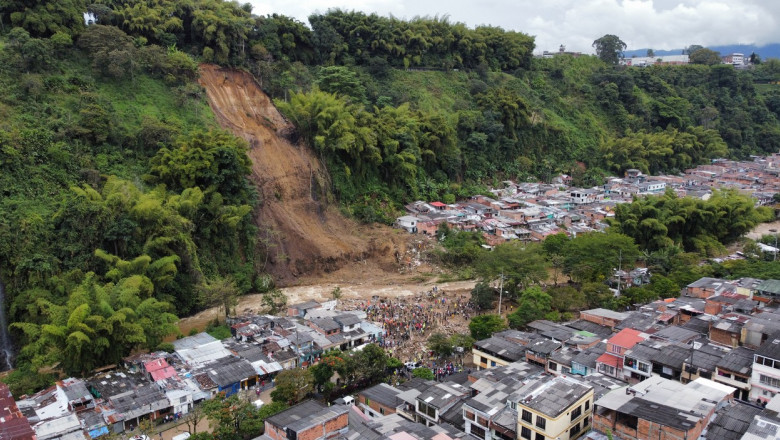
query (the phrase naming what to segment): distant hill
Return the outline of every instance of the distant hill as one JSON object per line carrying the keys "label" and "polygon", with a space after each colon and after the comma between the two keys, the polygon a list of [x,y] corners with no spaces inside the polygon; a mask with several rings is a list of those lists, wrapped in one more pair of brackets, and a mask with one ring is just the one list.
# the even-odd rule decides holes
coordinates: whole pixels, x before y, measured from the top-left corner
{"label": "distant hill", "polygon": [[[763,46],[749,45],[735,45],[713,46],[707,48],[719,52],[723,55],[735,52],[742,53],[747,56],[754,52],[758,54],[762,59],[771,58],[780,58],[780,43]],[[683,48],[670,50],[654,50],[655,55],[673,55],[682,54]],[[624,51],[626,57],[639,56],[645,56],[648,48]]]}

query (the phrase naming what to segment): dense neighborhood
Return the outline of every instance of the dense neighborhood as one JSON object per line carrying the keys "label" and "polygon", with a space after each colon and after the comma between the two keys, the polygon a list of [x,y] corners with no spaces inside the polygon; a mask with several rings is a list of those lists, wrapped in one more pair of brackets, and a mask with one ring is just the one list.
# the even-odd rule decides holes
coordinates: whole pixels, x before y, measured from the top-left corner
{"label": "dense neighborhood", "polygon": [[759,205],[773,204],[773,196],[780,191],[780,153],[765,157],[755,157],[753,161],[715,160],[710,164],[687,170],[681,175],[648,176],[635,169],[627,170],[625,177],[609,177],[603,185],[590,188],[573,188],[571,175],[560,175],[550,183],[517,183],[506,180],[501,188],[491,190],[492,196],[478,195],[466,201],[449,204],[438,201],[426,202],[420,201],[406,205],[407,214],[396,219],[396,226],[409,232],[433,236],[441,224],[445,223],[453,230],[481,231],[487,245],[493,246],[512,240],[542,241],[548,236],[563,232],[570,236],[608,228],[605,219],[613,217],[616,204],[631,202],[634,197],[662,194],[670,189],[679,197],[709,198],[715,188],[733,188],[754,198]]}
{"label": "dense neighborhood", "polygon": [[[584,436],[593,440],[664,438],[738,439],[777,438],[780,429],[780,312],[777,308],[780,280],[702,278],[683,288],[678,297],[655,301],[628,312],[597,309],[582,311],[578,320],[562,324],[537,319],[523,330],[504,330],[472,345],[472,368],[451,372],[434,380],[419,378],[372,386],[332,405],[309,399],[266,419],[266,431],[259,439],[497,439],[572,439]],[[231,337],[220,341],[204,332],[174,341],[174,351],[134,355],[124,360],[124,365],[84,379],[68,378],[34,395],[14,401],[5,385],[0,391],[3,411],[0,438],[13,440],[90,439],[109,434],[128,434],[144,420],[158,422],[185,417],[201,401],[228,396],[273,382],[277,372],[314,365],[329,349],[360,350],[366,343],[382,343],[385,333],[382,322],[372,322],[363,310],[341,310],[336,301],[322,303],[312,301],[288,306],[286,316],[252,315],[231,317]]]}

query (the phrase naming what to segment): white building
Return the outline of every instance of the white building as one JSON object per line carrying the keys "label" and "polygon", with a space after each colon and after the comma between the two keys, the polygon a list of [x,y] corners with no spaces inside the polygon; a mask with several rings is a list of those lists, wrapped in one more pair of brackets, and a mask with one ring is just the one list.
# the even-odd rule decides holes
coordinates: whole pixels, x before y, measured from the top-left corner
{"label": "white building", "polygon": [[755,353],[750,383],[751,385],[750,400],[759,400],[766,403],[778,393],[780,393],[780,339],[769,339],[763,343]]}
{"label": "white building", "polygon": [[410,233],[417,233],[417,224],[420,220],[416,217],[412,216],[403,216],[396,219],[396,226],[403,229]]}

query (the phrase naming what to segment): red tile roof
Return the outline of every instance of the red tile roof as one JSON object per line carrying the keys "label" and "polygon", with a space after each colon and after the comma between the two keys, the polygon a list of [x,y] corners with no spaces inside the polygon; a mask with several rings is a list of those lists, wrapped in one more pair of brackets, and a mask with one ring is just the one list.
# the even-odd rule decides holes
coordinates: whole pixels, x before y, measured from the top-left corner
{"label": "red tile roof", "polygon": [[608,353],[604,353],[597,359],[597,363],[600,363],[612,366],[617,368],[621,368],[622,360],[620,357]]}
{"label": "red tile roof", "polygon": [[438,201],[433,201],[435,202],[431,202],[430,205],[436,207],[443,207],[447,206],[443,203]]}
{"label": "red tile roof", "polygon": [[176,370],[169,365],[166,360],[162,359],[158,359],[156,360],[147,362],[144,364],[145,368],[150,374],[152,376],[152,380],[157,381],[166,379],[177,375]]}
{"label": "red tile roof", "polygon": [[641,332],[637,330],[628,328],[622,330],[608,340],[608,343],[616,345],[627,349],[631,348],[638,343],[645,339],[640,336]]}

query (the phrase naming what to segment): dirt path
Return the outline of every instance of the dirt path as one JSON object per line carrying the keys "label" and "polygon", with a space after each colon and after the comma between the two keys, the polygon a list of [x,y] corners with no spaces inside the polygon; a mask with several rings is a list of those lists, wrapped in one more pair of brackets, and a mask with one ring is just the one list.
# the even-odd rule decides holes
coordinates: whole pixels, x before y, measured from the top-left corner
{"label": "dirt path", "polygon": [[766,223],[762,223],[758,225],[746,235],[746,237],[755,240],[760,239],[764,235],[768,235],[775,234],[769,230],[774,229],[780,233],[780,220],[772,222]]}

